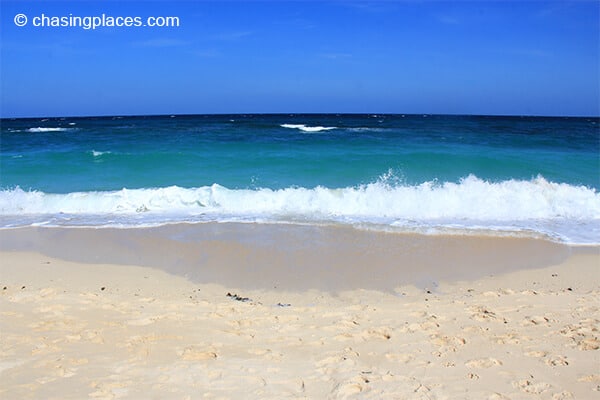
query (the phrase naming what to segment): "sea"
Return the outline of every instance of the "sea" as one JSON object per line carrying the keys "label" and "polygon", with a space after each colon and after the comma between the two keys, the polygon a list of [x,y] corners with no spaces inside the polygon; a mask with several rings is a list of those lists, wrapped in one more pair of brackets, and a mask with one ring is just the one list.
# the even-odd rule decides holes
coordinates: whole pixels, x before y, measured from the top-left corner
{"label": "sea", "polygon": [[342,225],[367,230],[434,235],[478,235],[539,237],[574,245],[600,245],[600,118],[373,114],[264,114],[258,115],[184,115],[6,119],[0,120],[0,229],[33,226],[116,228],[149,227],[180,223],[196,224],[230,222],[270,224]]}

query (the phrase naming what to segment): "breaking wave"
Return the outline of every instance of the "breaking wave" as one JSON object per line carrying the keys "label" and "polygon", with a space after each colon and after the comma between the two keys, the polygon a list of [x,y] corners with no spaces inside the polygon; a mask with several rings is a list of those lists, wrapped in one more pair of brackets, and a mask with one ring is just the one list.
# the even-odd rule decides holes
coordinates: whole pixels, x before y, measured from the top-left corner
{"label": "breaking wave", "polygon": [[35,133],[55,132],[59,132],[66,131],[74,129],[74,128],[54,127],[34,127],[26,130],[26,132]]}
{"label": "breaking wave", "polygon": [[313,126],[307,126],[303,124],[281,124],[280,126],[284,128],[294,129],[298,129],[304,132],[308,132],[312,133],[337,129],[337,127],[333,127]]}
{"label": "breaking wave", "polygon": [[456,183],[425,182],[419,185],[388,184],[385,179],[363,186],[338,188],[316,187],[312,188],[294,187],[279,189],[230,189],[217,184],[195,188],[170,187],[143,189],[125,189],[107,192],[77,192],[65,194],[54,194],[35,191],[25,191],[20,188],[0,191],[0,223],[3,227],[61,220],[63,225],[79,220],[101,226],[113,224],[141,225],[149,221],[159,223],[232,220],[258,222],[288,222],[368,224],[399,228],[457,228],[471,230],[492,230],[531,231],[551,236],[565,242],[584,244],[600,243],[600,194],[588,187],[550,182],[541,177],[530,180],[485,181],[471,175]]}

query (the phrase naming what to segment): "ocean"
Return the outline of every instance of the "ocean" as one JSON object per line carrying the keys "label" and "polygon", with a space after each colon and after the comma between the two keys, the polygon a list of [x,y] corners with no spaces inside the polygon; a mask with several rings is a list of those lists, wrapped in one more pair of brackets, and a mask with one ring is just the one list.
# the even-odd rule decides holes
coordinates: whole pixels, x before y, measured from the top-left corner
{"label": "ocean", "polygon": [[28,226],[107,227],[127,228],[183,223],[232,222],[323,225],[348,225],[361,229],[411,233],[545,237],[558,242],[581,245],[600,244],[600,118],[576,118],[415,115],[278,114],[274,115],[198,115],[23,119],[2,119],[0,142],[0,229]]}

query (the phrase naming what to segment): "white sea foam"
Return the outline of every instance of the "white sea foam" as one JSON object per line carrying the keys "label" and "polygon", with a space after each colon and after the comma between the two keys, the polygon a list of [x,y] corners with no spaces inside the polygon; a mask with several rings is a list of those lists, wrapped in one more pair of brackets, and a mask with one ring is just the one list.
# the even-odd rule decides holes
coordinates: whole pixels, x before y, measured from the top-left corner
{"label": "white sea foam", "polygon": [[303,124],[281,124],[280,126],[284,128],[294,129],[298,129],[304,132],[312,132],[310,133],[317,132],[326,131],[330,130],[337,129],[337,127],[333,127],[313,126],[307,126]]}
{"label": "white sea foam", "polygon": [[345,128],[348,130],[354,132],[381,132],[385,131],[385,128],[373,127],[353,127],[349,128]]}
{"label": "white sea foam", "polygon": [[91,153],[93,156],[94,157],[101,157],[103,155],[112,153],[109,151],[105,151],[107,152],[92,150]]}
{"label": "white sea foam", "polygon": [[583,244],[600,243],[600,194],[590,188],[550,182],[541,177],[528,181],[511,180],[494,183],[470,176],[457,183],[442,183],[428,182],[412,186],[386,183],[385,179],[364,186],[333,189],[324,187],[306,188],[299,187],[280,189],[232,190],[217,184],[196,188],[169,187],[152,189],[126,189],[109,192],[81,192],[65,194],[50,194],[34,191],[28,192],[18,188],[0,192],[0,225],[14,225],[15,216],[29,223],[47,221],[49,215],[63,219],[68,217],[67,225],[79,220],[93,221],[98,225],[122,224],[165,223],[181,221],[219,221],[223,220],[368,224],[428,232],[454,229],[531,232],[552,236],[566,242]]}
{"label": "white sea foam", "polygon": [[34,127],[26,130],[28,132],[33,133],[54,132],[68,131],[69,130],[73,128],[55,127]]}

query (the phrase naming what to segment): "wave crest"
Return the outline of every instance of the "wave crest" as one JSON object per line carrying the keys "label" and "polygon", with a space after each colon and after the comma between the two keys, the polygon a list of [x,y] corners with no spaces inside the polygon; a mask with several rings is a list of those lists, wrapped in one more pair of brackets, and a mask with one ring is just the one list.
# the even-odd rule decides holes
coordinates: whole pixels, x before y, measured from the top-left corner
{"label": "wave crest", "polygon": [[298,129],[304,132],[308,132],[312,133],[317,132],[326,131],[330,130],[337,129],[337,127],[333,127],[313,126],[307,126],[303,124],[281,124],[280,126],[284,128],[293,129]]}
{"label": "wave crest", "polygon": [[59,132],[66,131],[74,129],[74,128],[53,127],[34,127],[27,129],[26,132],[35,133],[55,132]]}
{"label": "wave crest", "polygon": [[169,187],[152,189],[125,189],[109,192],[79,192],[64,194],[51,194],[35,191],[24,191],[19,188],[0,191],[0,214],[5,215],[20,213],[34,214],[57,213],[131,213],[141,208],[158,212],[168,212],[172,211],[246,213],[276,215],[304,215],[311,218],[317,216],[384,217],[416,219],[456,218],[475,219],[520,220],[547,218],[600,218],[600,194],[590,188],[550,182],[541,177],[529,181],[509,180],[496,183],[485,181],[471,175],[457,183],[447,182],[443,183],[427,182],[414,186],[391,184],[386,175],[377,182],[357,187],[335,188],[318,187],[312,188],[299,187],[279,189],[229,189],[218,184],[196,188]]}
{"label": "wave crest", "polygon": [[74,220],[92,220],[94,225],[109,225],[116,220],[125,225],[138,225],[150,221],[157,224],[190,221],[243,221],[371,224],[390,227],[457,228],[471,230],[497,230],[532,231],[557,237],[568,242],[589,244],[600,243],[600,194],[588,187],[549,182],[541,176],[530,181],[514,180],[489,182],[471,175],[456,183],[425,182],[419,185],[403,185],[385,175],[377,182],[356,187],[336,188],[316,187],[312,188],[292,187],[281,189],[229,189],[218,184],[196,188],[171,187],[148,189],[126,189],[108,192],[79,192],[64,194],[54,194],[16,189],[0,191],[0,225],[10,226],[37,223],[48,220],[45,216],[61,219],[68,225]]}

